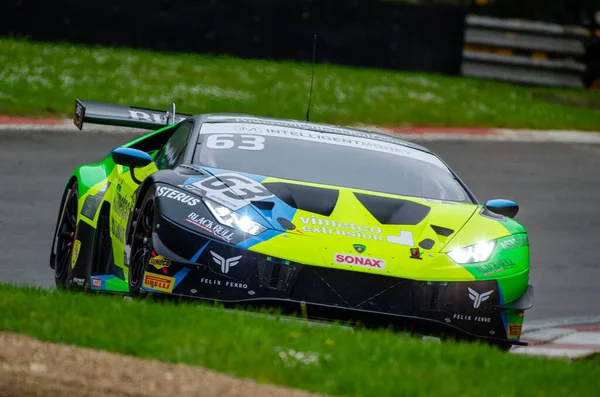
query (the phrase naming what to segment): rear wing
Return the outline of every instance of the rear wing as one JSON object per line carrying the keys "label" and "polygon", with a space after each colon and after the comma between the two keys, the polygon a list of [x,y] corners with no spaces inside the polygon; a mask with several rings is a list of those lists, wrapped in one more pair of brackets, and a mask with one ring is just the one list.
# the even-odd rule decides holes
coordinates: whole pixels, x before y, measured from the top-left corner
{"label": "rear wing", "polygon": [[154,130],[170,124],[179,122],[191,116],[187,114],[175,113],[175,104],[171,105],[168,111],[162,111],[150,109],[117,105],[76,99],[75,106],[74,124],[81,130],[84,123],[88,123],[138,128]]}

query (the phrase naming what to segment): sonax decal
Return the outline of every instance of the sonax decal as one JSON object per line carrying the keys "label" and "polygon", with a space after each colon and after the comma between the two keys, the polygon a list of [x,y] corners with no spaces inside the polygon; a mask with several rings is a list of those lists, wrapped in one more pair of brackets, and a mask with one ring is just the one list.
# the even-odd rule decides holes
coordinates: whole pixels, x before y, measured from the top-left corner
{"label": "sonax decal", "polygon": [[385,261],[382,259],[346,254],[335,253],[334,256],[334,262],[337,264],[342,264],[358,266],[383,270],[384,268]]}

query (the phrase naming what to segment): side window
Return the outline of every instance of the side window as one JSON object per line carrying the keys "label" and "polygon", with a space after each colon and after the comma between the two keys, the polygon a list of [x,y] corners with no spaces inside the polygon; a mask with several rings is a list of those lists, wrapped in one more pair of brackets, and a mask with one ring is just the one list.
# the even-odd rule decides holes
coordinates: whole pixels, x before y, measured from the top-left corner
{"label": "side window", "polygon": [[176,167],[182,160],[188,144],[188,140],[193,127],[193,123],[185,123],[180,125],[170,138],[161,149],[156,158],[156,164],[158,169],[171,169]]}

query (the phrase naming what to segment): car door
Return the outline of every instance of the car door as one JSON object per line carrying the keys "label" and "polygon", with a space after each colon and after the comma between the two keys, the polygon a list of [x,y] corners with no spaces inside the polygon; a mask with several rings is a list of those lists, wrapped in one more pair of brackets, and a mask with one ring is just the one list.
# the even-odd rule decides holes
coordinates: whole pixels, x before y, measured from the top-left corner
{"label": "car door", "polygon": [[[115,265],[123,271],[123,279],[128,280],[128,265],[127,261],[128,255],[126,244],[126,232],[130,215],[136,200],[136,191],[140,185],[131,177],[131,170],[127,167],[116,165],[118,169],[117,183],[111,209],[110,231]],[[178,125],[173,134],[154,157],[154,161],[145,167],[133,169],[134,175],[136,179],[143,181],[154,172],[164,169],[172,169],[182,162],[193,126],[193,121]]]}

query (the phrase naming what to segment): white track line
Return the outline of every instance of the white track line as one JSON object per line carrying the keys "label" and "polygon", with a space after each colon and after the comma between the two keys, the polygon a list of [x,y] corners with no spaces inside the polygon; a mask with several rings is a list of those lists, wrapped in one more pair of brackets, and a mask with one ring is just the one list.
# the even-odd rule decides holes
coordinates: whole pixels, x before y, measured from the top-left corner
{"label": "white track line", "polygon": [[523,327],[523,334],[534,331],[549,328],[565,326],[596,324],[600,324],[600,316],[584,316],[580,317],[571,317],[557,318],[541,320],[529,321],[525,321]]}

